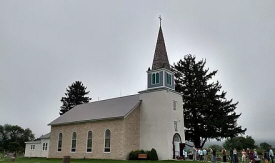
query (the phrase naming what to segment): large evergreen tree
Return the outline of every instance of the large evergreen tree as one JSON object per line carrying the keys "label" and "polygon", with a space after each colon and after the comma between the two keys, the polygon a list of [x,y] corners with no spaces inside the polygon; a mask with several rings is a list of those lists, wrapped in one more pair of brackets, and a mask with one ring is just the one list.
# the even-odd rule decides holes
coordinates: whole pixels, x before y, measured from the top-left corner
{"label": "large evergreen tree", "polygon": [[184,59],[173,65],[172,69],[175,73],[175,87],[176,91],[182,93],[184,114],[185,134],[185,139],[194,143],[194,146],[199,147],[203,147],[207,139],[215,139],[220,140],[224,138],[233,137],[237,136],[239,134],[244,134],[246,130],[241,128],[241,126],[237,126],[237,120],[241,114],[236,114],[235,110],[238,103],[232,103],[232,99],[228,101],[225,97],[227,92],[221,91],[221,85],[218,81],[216,82],[212,81],[217,71],[209,72],[209,68],[205,69],[206,60],[203,59],[196,63],[196,57],[189,54],[189,55],[184,56]]}
{"label": "large evergreen tree", "polygon": [[85,87],[81,81],[77,81],[73,83],[67,88],[69,89],[66,89],[65,97],[62,97],[61,102],[63,103],[61,107],[60,112],[59,114],[62,115],[74,107],[80,104],[87,103],[92,99],[88,97],[85,96],[89,94],[89,91],[86,91],[87,87]]}

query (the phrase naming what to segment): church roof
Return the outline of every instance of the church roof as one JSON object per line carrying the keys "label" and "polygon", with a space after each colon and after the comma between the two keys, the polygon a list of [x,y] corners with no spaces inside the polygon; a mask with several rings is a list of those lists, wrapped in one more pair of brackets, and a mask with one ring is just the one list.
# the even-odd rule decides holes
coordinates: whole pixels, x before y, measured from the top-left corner
{"label": "church roof", "polygon": [[46,139],[50,138],[50,133],[43,135],[38,139]]}
{"label": "church roof", "polygon": [[40,144],[41,142],[41,140],[34,140],[36,141],[32,141],[24,142],[27,144]]}
{"label": "church roof", "polygon": [[161,68],[165,68],[169,70],[170,70],[170,65],[168,59],[166,48],[163,35],[161,25],[159,29],[158,37],[155,50],[153,62],[152,66],[152,70],[160,69]]}
{"label": "church roof", "polygon": [[86,121],[93,121],[106,119],[121,118],[125,117],[129,113],[139,105],[141,101],[139,99],[139,94],[135,94],[137,95],[133,95],[121,97],[110,99],[99,101],[83,104],[77,106],[73,108],[50,123],[49,125],[56,125],[72,123],[76,123]]}

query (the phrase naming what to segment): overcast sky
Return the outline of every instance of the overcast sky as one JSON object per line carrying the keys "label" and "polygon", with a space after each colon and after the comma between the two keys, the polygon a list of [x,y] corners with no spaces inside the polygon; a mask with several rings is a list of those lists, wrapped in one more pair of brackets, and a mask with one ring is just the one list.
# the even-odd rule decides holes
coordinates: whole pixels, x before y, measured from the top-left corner
{"label": "overcast sky", "polygon": [[213,70],[219,70],[214,80],[219,80],[223,90],[227,92],[227,98],[239,103],[235,112],[242,114],[237,123],[247,129],[246,135],[249,135],[256,139],[274,139],[275,95],[274,73],[275,49],[275,1],[271,0],[261,1],[252,0],[246,1],[155,1],[84,1],[24,1],[0,0],[0,124],[10,124],[32,129],[36,137],[50,132],[50,127],[46,125],[59,116],[60,100],[64,94],[67,87],[77,80],[81,80],[90,92],[89,96],[95,101],[121,96],[135,94],[139,91],[146,89],[146,71],[152,64],[159,26],[158,15],[162,16],[162,27],[170,64],[177,62],[187,54],[194,54],[198,59],[207,58],[206,66]]}

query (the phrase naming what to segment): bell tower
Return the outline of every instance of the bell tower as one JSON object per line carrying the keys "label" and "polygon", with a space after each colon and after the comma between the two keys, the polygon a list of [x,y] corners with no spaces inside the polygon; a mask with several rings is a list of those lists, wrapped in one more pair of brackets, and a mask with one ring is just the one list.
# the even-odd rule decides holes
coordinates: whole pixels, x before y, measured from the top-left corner
{"label": "bell tower", "polygon": [[167,160],[172,159],[179,155],[180,155],[180,144],[185,143],[184,122],[183,114],[182,95],[175,91],[174,74],[171,70],[166,49],[161,25],[160,24],[158,35],[152,66],[148,69],[147,74],[147,89],[139,92],[141,101],[140,108],[140,149],[149,150],[155,148],[158,154],[160,160]]}
{"label": "bell tower", "polygon": [[[168,88],[174,90],[175,90],[174,75],[174,73],[170,70],[170,66],[167,54],[165,43],[161,26],[161,23],[160,25],[156,46],[155,50],[154,57],[151,70],[150,67],[147,72],[147,89],[164,88]],[[161,18],[159,16],[160,20],[161,22]]]}

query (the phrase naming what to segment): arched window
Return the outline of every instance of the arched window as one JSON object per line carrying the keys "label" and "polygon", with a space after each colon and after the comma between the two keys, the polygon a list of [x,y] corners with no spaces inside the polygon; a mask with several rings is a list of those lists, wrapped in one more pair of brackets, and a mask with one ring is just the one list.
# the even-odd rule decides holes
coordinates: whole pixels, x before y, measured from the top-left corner
{"label": "arched window", "polygon": [[58,142],[58,151],[61,151],[62,149],[62,133],[59,133]]}
{"label": "arched window", "polygon": [[175,134],[174,136],[174,140],[172,141],[177,142],[181,142],[181,138],[180,138],[179,134]]}
{"label": "arched window", "polygon": [[73,132],[72,137],[71,150],[71,152],[75,152],[76,150],[76,132]]}
{"label": "arched window", "polygon": [[104,152],[110,152],[110,140],[111,134],[109,129],[108,128],[105,132],[105,143]]}
{"label": "arched window", "polygon": [[92,152],[92,131],[90,131],[88,132],[87,143],[87,152]]}

